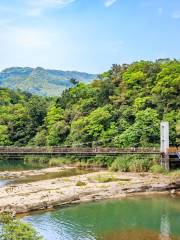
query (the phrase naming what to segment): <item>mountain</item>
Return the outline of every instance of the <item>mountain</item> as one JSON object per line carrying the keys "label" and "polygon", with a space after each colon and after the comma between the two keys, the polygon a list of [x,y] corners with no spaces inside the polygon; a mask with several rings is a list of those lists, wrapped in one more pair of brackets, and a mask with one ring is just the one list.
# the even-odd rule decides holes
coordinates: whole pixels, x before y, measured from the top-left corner
{"label": "mountain", "polygon": [[97,75],[74,71],[70,71],[52,70],[46,69],[39,67],[35,68],[23,67],[11,67],[13,68],[8,68],[0,72],[0,87],[5,87],[13,89],[18,89],[29,92],[35,94],[45,96],[57,96],[61,94],[63,90],[71,86],[70,79],[72,78],[76,79],[81,82],[88,83],[95,79]]}

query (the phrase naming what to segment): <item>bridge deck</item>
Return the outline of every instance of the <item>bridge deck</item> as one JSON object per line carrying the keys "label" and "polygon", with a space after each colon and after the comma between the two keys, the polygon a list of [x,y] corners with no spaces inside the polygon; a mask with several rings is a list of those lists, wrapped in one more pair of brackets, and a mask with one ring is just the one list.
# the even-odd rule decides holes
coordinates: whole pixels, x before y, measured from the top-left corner
{"label": "bridge deck", "polygon": [[160,152],[159,148],[109,148],[104,148],[100,147],[92,148],[77,148],[71,147],[73,148],[57,147],[0,147],[0,155],[53,155],[72,154],[92,155],[101,154],[160,154]]}

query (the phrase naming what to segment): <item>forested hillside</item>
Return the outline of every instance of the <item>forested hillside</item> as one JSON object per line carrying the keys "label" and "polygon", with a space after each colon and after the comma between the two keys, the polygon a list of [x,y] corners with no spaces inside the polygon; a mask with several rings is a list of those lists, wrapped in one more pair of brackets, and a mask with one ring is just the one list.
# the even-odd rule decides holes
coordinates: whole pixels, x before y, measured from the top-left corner
{"label": "forested hillside", "polygon": [[92,145],[124,147],[131,146],[159,146],[159,128],[161,120],[166,120],[170,122],[170,140],[172,145],[179,143],[179,125],[178,121],[180,118],[180,60],[166,60],[159,60],[155,62],[145,61],[136,62],[129,65],[113,65],[111,69],[98,77],[98,79],[89,84],[80,83],[73,87],[65,90],[61,96],[54,98],[49,98],[33,96],[29,94],[5,89],[0,89],[0,145],[36,145],[40,146],[47,145],[51,146],[58,145],[79,145],[83,146]]}
{"label": "forested hillside", "polygon": [[0,86],[10,88],[15,90],[17,89],[38,95],[45,96],[57,96],[61,94],[64,90],[72,85],[70,79],[77,79],[81,82],[88,83],[95,79],[97,75],[73,71],[50,70],[44,69],[40,67],[34,68],[24,67],[26,68],[18,67],[13,67],[3,70],[0,74]]}

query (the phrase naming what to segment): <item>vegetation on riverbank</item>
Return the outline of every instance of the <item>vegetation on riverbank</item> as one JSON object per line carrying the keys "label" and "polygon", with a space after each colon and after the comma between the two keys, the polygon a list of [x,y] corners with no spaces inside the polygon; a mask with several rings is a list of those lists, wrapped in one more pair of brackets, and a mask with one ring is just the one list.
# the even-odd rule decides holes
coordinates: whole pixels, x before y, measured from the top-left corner
{"label": "vegetation on riverbank", "polygon": [[153,172],[157,170],[153,168],[152,168],[155,164],[156,168],[158,168],[157,166],[159,162],[159,155],[145,155],[147,154],[141,155],[143,154],[135,155],[128,155],[124,154],[124,155],[109,156],[101,155],[82,157],[74,155],[70,156],[47,158],[49,157],[35,157],[29,156],[31,157],[25,157],[25,164],[33,164],[39,166],[50,167],[68,165],[72,165],[78,167],[85,167],[89,168],[94,167],[107,168],[113,171],[130,172],[146,172],[151,171]]}
{"label": "vegetation on riverbank", "polygon": [[129,65],[115,65],[108,71],[100,75],[98,79],[88,85],[76,82],[74,87],[64,91],[62,95],[56,98],[49,98],[34,96],[30,94],[6,89],[0,89],[0,145],[12,145],[19,146],[30,145],[43,146],[45,145],[52,146],[56,145],[61,146],[104,146],[127,147],[132,146],[136,147],[155,146],[159,145],[159,124],[161,120],[166,120],[170,122],[170,142],[173,146],[179,142],[179,132],[176,131],[176,125],[178,131],[179,127],[180,111],[179,113],[180,60],[159,60],[155,62],[145,61],[136,62]]}
{"label": "vegetation on riverbank", "polygon": [[25,223],[18,219],[12,216],[12,214],[4,212],[0,214],[0,221],[1,225],[0,238],[2,240],[43,240],[44,238],[40,236],[39,235],[30,224]]}

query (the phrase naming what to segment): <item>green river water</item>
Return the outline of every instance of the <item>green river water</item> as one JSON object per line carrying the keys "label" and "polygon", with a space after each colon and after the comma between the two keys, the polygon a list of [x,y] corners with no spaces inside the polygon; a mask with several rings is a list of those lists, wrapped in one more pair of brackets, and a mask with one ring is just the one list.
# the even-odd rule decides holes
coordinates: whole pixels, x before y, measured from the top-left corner
{"label": "green river water", "polygon": [[[47,240],[132,240],[180,240],[180,197],[167,195],[164,196],[156,195],[145,197],[133,197],[121,200],[105,201],[101,202],[76,205],[65,208],[60,208],[53,211],[45,212],[37,212],[32,215],[24,217],[24,220],[32,223],[37,230]],[[45,167],[40,165],[32,164],[28,165],[22,161],[7,160],[1,162],[0,170],[16,170],[35,169]],[[0,187],[12,183],[21,183],[41,180],[42,176],[33,176],[26,179],[0,179]],[[83,174],[84,170],[72,170],[58,173],[48,174],[42,177],[45,179],[50,179],[58,177],[69,176]]]}
{"label": "green river water", "polygon": [[35,228],[43,235],[46,240],[131,240],[175,240],[180,239],[180,197],[172,197],[168,195],[163,196],[153,195],[154,196],[142,197],[133,197],[121,200],[114,200],[95,203],[82,204],[54,210],[55,211],[37,213],[30,216],[26,216],[24,220],[32,223]]}

